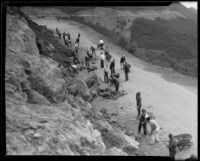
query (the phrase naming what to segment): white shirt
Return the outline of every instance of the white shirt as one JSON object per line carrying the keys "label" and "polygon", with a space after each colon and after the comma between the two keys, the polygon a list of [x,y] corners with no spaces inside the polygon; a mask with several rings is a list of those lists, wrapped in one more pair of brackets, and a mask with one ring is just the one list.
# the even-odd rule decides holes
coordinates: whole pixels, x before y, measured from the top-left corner
{"label": "white shirt", "polygon": [[78,47],[78,45],[79,44],[75,43],[75,47]]}
{"label": "white shirt", "polygon": [[71,65],[72,67],[76,69],[76,65]]}
{"label": "white shirt", "polygon": [[105,55],[103,54],[100,56],[103,61],[105,59]]}
{"label": "white shirt", "polygon": [[105,42],[102,40],[100,40],[100,44],[103,44]]}
{"label": "white shirt", "polygon": [[152,130],[153,131],[157,129],[161,129],[160,128],[158,124],[155,120],[150,120],[150,123]]}

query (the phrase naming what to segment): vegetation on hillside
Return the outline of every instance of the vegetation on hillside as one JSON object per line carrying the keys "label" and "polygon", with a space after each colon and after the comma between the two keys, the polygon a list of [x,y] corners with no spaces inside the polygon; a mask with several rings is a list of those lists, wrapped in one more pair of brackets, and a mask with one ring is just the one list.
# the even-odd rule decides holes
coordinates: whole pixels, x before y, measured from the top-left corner
{"label": "vegetation on hillside", "polygon": [[[130,40],[127,40],[118,33],[113,31],[110,31],[105,27],[100,26],[98,23],[96,24],[89,22],[84,21],[84,18],[75,16],[70,18],[72,19],[89,26],[98,32],[106,36],[115,43],[119,45],[137,57],[147,62],[164,67],[170,67],[176,71],[193,77],[197,77],[197,28],[195,22],[190,19],[181,18],[170,20],[166,20],[159,18],[157,18],[153,21],[147,19],[141,18],[136,19],[133,24],[130,28],[131,36]],[[141,48],[145,49],[144,52],[137,52],[137,48]],[[120,20],[119,25],[123,25]]]}
{"label": "vegetation on hillside", "polygon": [[134,23],[130,29],[132,34],[131,37],[131,43],[137,42],[139,48],[142,48],[150,50],[154,50],[163,51],[151,54],[147,52],[143,55],[136,55],[145,60],[148,58],[154,65],[161,61],[159,64],[165,63],[167,67],[171,67],[180,73],[196,77],[197,75],[197,28],[190,19],[181,19],[183,18],[168,21],[158,18],[153,21],[141,18],[135,20]]}

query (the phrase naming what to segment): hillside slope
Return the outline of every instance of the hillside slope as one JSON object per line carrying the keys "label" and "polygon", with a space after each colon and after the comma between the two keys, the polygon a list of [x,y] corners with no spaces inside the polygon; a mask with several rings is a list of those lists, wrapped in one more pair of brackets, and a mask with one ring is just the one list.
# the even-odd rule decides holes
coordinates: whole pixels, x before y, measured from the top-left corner
{"label": "hillside slope", "polygon": [[[70,62],[72,50],[66,48],[53,36],[53,32],[43,26],[39,26],[25,15],[17,8],[10,7],[7,14],[6,47],[5,87],[6,115],[6,155],[129,155],[123,151],[123,147],[128,147],[134,149],[135,154],[138,149],[138,143],[133,139],[114,129],[105,119],[100,111],[94,109],[90,103],[92,97],[86,81],[76,77],[72,77],[69,71],[62,67],[57,66],[63,62]],[[112,137],[119,141],[112,145],[108,145]]]}
{"label": "hillside slope", "polygon": [[[117,43],[137,57],[142,59],[153,64],[165,67],[169,67],[183,74],[194,77],[197,77],[197,15],[185,7],[178,3],[174,3],[170,6],[154,7],[97,7],[86,9],[81,10],[76,12],[74,10],[71,15],[71,19],[89,26],[101,33],[109,36],[113,42]],[[62,11],[70,14],[67,7],[66,6],[65,11],[62,7]]]}

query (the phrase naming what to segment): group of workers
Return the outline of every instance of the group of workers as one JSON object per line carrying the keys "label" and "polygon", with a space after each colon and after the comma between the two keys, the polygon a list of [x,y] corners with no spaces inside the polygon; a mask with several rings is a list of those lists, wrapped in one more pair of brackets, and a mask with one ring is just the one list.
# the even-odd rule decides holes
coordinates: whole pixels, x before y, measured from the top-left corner
{"label": "group of workers", "polygon": [[[158,143],[159,141],[158,134],[160,130],[160,126],[159,125],[155,119],[155,117],[153,118],[147,115],[146,110],[143,108],[141,111],[142,103],[141,94],[142,93],[138,92],[136,94],[136,100],[137,110],[139,121],[138,130],[138,134],[140,134],[141,130],[142,126],[143,127],[143,131],[145,136],[147,135],[147,131],[146,124],[149,123],[151,127],[151,134],[150,132],[151,138],[151,142],[150,144]],[[167,146],[169,150],[169,155],[171,159],[175,160],[175,156],[177,152],[177,143],[174,139],[172,134],[169,134],[169,145]]]}
{"label": "group of workers", "polygon": [[[142,127],[145,137],[147,134],[147,126],[146,128],[147,123],[149,123],[151,128],[151,133],[150,131],[151,139],[151,143],[149,144],[154,144],[159,142],[158,134],[160,130],[160,126],[159,125],[155,119],[155,117],[153,118],[149,116],[144,108],[141,111],[142,104],[141,93],[137,91],[136,95],[137,115],[139,119],[138,132],[138,134],[140,134]],[[110,66],[107,62],[104,68],[104,66],[106,59],[105,57],[107,50],[104,51],[104,53],[102,52],[104,49],[104,42],[101,37],[100,41],[100,45],[99,43],[98,46],[102,50],[100,54],[100,67],[105,69],[104,70],[104,81],[105,83],[109,83],[109,70],[110,72],[110,78],[112,79],[116,89],[117,93],[119,89],[119,82],[118,78],[115,77],[115,59],[111,60]],[[175,156],[177,152],[177,143],[174,139],[172,134],[168,134],[169,140],[169,145],[167,146],[169,150],[169,155],[171,159],[175,160]],[[96,53],[95,49],[92,45],[89,50],[88,46],[86,50],[85,62],[86,68],[89,68],[89,62],[93,62],[94,55],[96,59]],[[57,27],[56,29],[56,37],[58,37],[58,39],[61,39],[61,35],[63,35],[63,37],[64,43],[66,47],[71,48],[72,47],[70,33],[66,34],[65,32],[62,34],[59,31]],[[121,70],[124,70],[125,74],[125,81],[129,80],[128,79],[128,74],[130,71],[130,65],[127,63],[125,55],[123,55],[120,60],[120,64]],[[75,46],[74,58],[73,62],[76,63],[80,63],[77,56],[79,47],[80,38],[80,34],[79,32],[77,39],[76,37],[74,48]]]}

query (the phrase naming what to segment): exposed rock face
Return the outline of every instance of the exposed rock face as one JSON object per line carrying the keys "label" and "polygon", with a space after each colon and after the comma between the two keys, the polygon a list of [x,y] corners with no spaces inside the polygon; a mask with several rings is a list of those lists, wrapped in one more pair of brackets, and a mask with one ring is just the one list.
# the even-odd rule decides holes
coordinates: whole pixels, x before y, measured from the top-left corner
{"label": "exposed rock face", "polygon": [[[55,57],[51,57],[51,55],[42,56],[36,43],[36,39],[39,34],[35,36],[35,31],[32,30],[26,20],[16,13],[12,15],[7,15],[6,49],[5,87],[6,95],[6,147],[8,155],[75,155],[98,155],[104,153],[105,147],[99,134],[97,138],[91,131],[92,127],[88,126],[80,110],[87,106],[84,100],[89,100],[90,96],[89,90],[85,82],[81,80],[63,76],[60,68],[58,68],[58,62],[55,61]],[[77,91],[76,97],[68,90],[69,82],[73,82],[73,85]],[[57,50],[55,46],[48,42],[46,49],[51,53]],[[73,99],[70,104],[69,99]]]}

